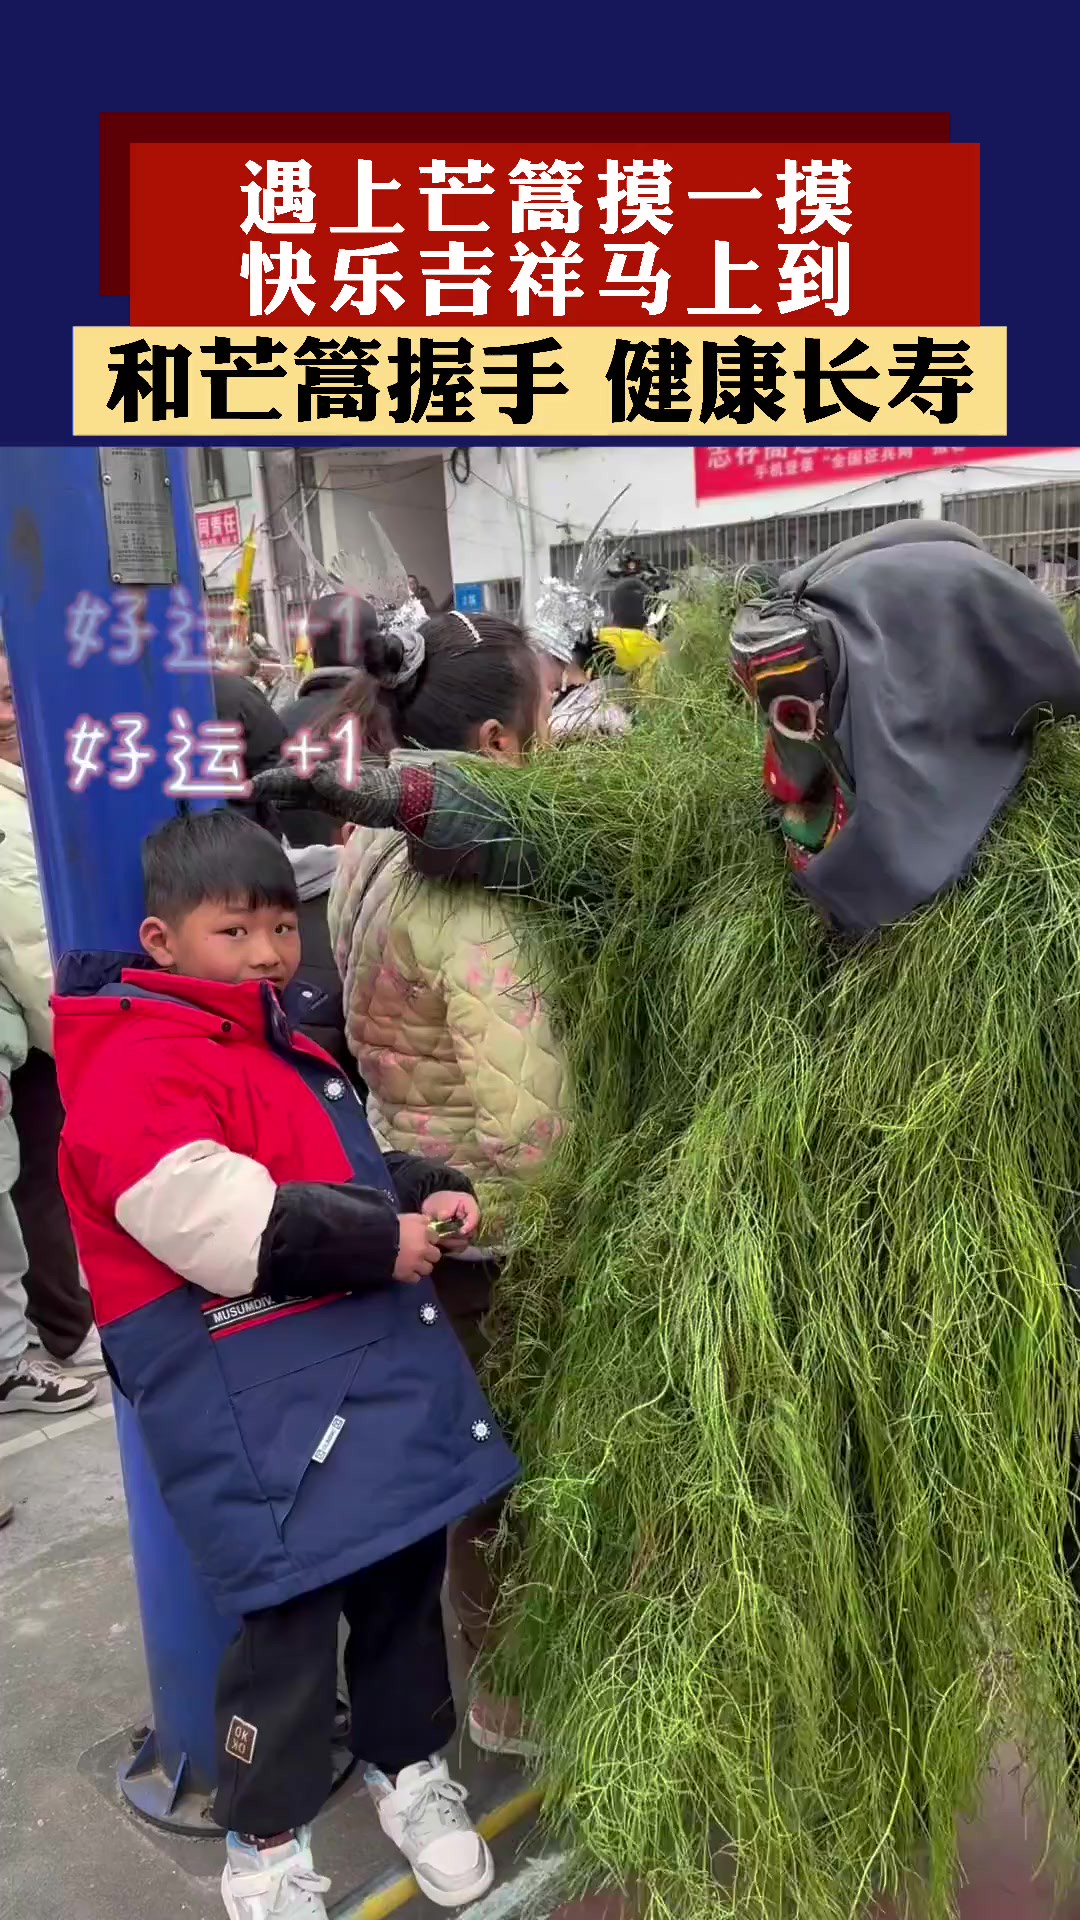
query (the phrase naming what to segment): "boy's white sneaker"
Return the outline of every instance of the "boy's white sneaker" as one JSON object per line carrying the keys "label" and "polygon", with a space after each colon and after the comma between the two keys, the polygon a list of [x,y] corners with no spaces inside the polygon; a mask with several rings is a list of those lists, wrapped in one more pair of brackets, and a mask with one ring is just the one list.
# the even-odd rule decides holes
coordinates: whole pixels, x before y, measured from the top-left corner
{"label": "boy's white sneaker", "polygon": [[421,1892],[433,1903],[447,1909],[466,1905],[488,1891],[494,1881],[494,1864],[488,1845],[476,1831],[465,1810],[466,1790],[450,1778],[445,1761],[433,1758],[401,1770],[394,1786],[386,1776],[369,1769],[366,1779],[383,1830],[408,1861]]}
{"label": "boy's white sneaker", "polygon": [[288,1842],[261,1850],[230,1833],[227,1839],[227,1862],[221,1881],[222,1900],[230,1920],[329,1920],[322,1896],[330,1889],[330,1880],[314,1871],[308,1830],[304,1829]]}

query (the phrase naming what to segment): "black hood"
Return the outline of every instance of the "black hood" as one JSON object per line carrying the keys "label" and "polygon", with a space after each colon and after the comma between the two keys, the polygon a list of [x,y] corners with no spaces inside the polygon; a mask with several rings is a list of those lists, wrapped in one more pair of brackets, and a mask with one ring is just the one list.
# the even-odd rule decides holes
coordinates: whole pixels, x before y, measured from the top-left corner
{"label": "black hood", "polygon": [[854,815],[834,840],[799,875],[799,884],[839,930],[857,935],[897,922],[966,874],[986,833],[1015,790],[1028,764],[1038,722],[1080,716],[1080,661],[1052,599],[1013,568],[991,556],[973,534],[946,523],[902,522],[838,546],[782,579],[781,592],[828,622],[838,644],[838,663],[829,698],[829,727],[854,786]]}
{"label": "black hood", "polygon": [[60,955],[55,971],[55,992],[58,997],[81,997],[97,995],[106,987],[119,982],[123,972],[137,970],[159,975],[161,971],[143,952],[116,951],[70,950]]}

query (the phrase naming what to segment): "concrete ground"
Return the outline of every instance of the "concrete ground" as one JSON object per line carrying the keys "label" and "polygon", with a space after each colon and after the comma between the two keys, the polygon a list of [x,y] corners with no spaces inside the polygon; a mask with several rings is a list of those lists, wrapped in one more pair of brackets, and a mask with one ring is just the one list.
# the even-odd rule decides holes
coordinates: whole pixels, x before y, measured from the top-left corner
{"label": "concrete ground", "polygon": [[[115,1763],[130,1750],[128,1731],[147,1717],[145,1679],[110,1398],[102,1387],[96,1408],[48,1424],[29,1414],[0,1417],[0,1498],[16,1501],[15,1518],[0,1539],[0,1920],[220,1920],[220,1845],[214,1840],[172,1838],[130,1814],[115,1787]],[[958,1900],[961,1920],[1080,1920],[1080,1891],[1055,1906],[1050,1878],[1039,1872],[1040,1836],[1038,1818],[1026,1816],[1020,1774],[1006,1755],[987,1788],[982,1818],[962,1836],[967,1882]],[[366,1920],[364,1894],[400,1877],[401,1863],[382,1837],[361,1788],[351,1782],[332,1802],[316,1828],[317,1862],[334,1879],[330,1903],[339,1920]],[[522,1824],[495,1842],[501,1877],[494,1894],[472,1911],[475,1920],[505,1920],[519,1912],[551,1912],[542,1892],[547,1869],[537,1837]],[[470,1788],[472,1809],[480,1814],[522,1790],[522,1776],[504,1763],[484,1760],[468,1751],[456,1770]],[[632,1910],[611,1896],[560,1909],[554,1920],[633,1920]],[[366,1912],[389,1911],[382,1893]]]}
{"label": "concrete ground", "polygon": [[[0,1498],[16,1502],[15,1518],[0,1535],[0,1920],[221,1920],[219,1841],[172,1837],[132,1816],[115,1787],[115,1764],[131,1750],[127,1731],[147,1717],[146,1685],[110,1396],[102,1386],[95,1409],[48,1422],[29,1414],[0,1417]],[[333,1876],[332,1904],[342,1912],[355,1910],[359,1893],[373,1882],[400,1877],[405,1865],[381,1835],[363,1788],[352,1781],[335,1797],[317,1825],[315,1847],[319,1869]],[[477,1814],[522,1790],[517,1770],[468,1750],[453,1762],[470,1790],[470,1808]],[[504,1876],[512,1874],[521,1830],[506,1834],[495,1846]]]}

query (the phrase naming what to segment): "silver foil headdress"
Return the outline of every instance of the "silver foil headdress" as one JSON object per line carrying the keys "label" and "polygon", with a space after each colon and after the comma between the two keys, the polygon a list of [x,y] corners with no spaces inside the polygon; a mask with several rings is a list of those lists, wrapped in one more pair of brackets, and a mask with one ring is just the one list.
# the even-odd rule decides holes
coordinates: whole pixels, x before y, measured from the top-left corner
{"label": "silver foil headdress", "polygon": [[601,623],[601,607],[590,593],[576,586],[573,581],[563,581],[550,577],[542,581],[531,631],[533,637],[542,650],[564,664],[572,662],[575,648]]}
{"label": "silver foil headdress", "polygon": [[296,528],[291,529],[317,579],[327,593],[352,592],[374,608],[382,632],[393,635],[402,646],[403,661],[397,672],[380,674],[380,683],[389,688],[401,687],[414,677],[422,665],[426,652],[422,627],[430,616],[420,601],[411,592],[407,570],[375,515],[368,509],[358,532],[357,544],[350,550],[340,550],[325,567],[310,550]]}
{"label": "silver foil headdress", "polygon": [[631,534],[614,543],[603,537],[602,530],[614,509],[629,489],[623,488],[591,530],[583,545],[572,577],[565,581],[550,577],[542,581],[531,629],[531,638],[541,650],[565,664],[573,660],[575,646],[583,643],[603,622],[603,612],[597,592],[613,559],[623,550]]}

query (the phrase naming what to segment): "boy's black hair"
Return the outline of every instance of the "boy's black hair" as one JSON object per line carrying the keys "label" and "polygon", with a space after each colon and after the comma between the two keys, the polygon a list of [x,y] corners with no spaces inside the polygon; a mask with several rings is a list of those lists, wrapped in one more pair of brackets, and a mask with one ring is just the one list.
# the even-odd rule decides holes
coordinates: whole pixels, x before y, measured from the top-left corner
{"label": "boy's black hair", "polygon": [[142,861],[146,914],[173,923],[205,902],[219,901],[248,910],[270,906],[293,909],[298,905],[297,885],[290,861],[278,841],[262,827],[232,810],[222,809],[204,813],[178,815],[143,840]]}

